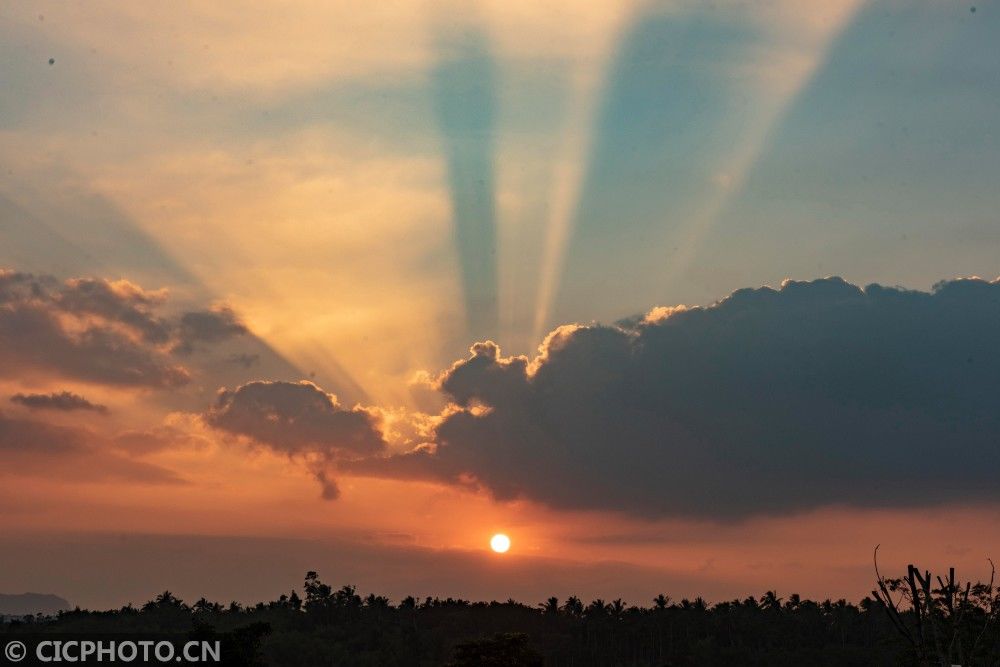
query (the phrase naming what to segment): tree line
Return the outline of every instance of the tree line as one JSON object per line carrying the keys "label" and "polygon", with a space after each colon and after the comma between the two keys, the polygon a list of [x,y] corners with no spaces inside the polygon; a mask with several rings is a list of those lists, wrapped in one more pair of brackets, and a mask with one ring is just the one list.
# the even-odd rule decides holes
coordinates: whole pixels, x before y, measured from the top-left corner
{"label": "tree line", "polygon": [[938,578],[911,565],[906,575],[895,579],[878,574],[872,595],[855,604],[842,600],[811,601],[794,594],[784,597],[775,592],[710,604],[701,598],[675,600],[663,593],[644,605],[630,605],[619,599],[550,598],[534,606],[515,601],[472,602],[464,599],[407,597],[394,604],[385,596],[359,593],[354,586],[331,587],[314,572],[307,573],[300,593],[295,589],[273,601],[244,606],[236,602],[223,604],[203,598],[188,604],[167,591],[142,605],[106,611],[71,610],[51,617],[28,617],[5,624],[2,632],[130,633],[159,632],[185,633],[193,638],[221,638],[225,664],[300,666],[339,665],[420,667],[433,665],[539,667],[730,665],[893,665],[935,666],[953,664],[1000,667],[1000,633],[995,622],[1000,603],[992,580],[988,583],[958,583],[953,572]]}

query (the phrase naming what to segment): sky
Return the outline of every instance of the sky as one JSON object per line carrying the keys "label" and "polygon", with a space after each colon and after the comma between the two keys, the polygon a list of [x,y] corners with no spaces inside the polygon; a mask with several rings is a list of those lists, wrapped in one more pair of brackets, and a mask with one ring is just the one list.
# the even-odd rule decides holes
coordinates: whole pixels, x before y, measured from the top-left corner
{"label": "sky", "polygon": [[[250,10],[216,3],[24,2],[0,8],[0,582],[0,591],[56,593],[84,606],[107,607],[145,600],[166,588],[182,596],[257,601],[298,586],[306,570],[398,599],[411,594],[534,601],[573,594],[648,603],[657,593],[717,600],[767,591],[857,600],[871,589],[874,545],[887,572],[911,562],[988,577],[987,556],[1000,554],[999,418],[1000,252],[1000,7],[991,2],[651,2],[395,1],[372,4],[297,0]],[[487,548],[494,532],[510,534],[513,548],[501,556]]]}

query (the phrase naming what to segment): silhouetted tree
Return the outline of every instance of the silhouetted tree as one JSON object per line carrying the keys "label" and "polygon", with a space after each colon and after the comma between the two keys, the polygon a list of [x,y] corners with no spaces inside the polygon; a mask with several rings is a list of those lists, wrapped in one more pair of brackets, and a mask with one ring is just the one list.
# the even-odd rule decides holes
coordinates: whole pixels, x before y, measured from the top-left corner
{"label": "silhouetted tree", "polygon": [[563,607],[564,611],[569,615],[573,617],[578,618],[582,616],[584,612],[584,606],[581,600],[575,596],[569,596],[567,599]]}
{"label": "silhouetted tree", "polygon": [[475,640],[457,645],[454,650],[454,659],[449,663],[449,667],[542,667],[543,657],[528,645],[528,636],[523,634],[508,633],[498,634],[491,638]]}
{"label": "silhouetted tree", "polygon": [[558,614],[560,610],[559,599],[556,597],[550,597],[544,603],[539,603],[538,607],[546,614],[550,615],[554,615]]}
{"label": "silhouetted tree", "polygon": [[[1000,600],[994,591],[995,567],[990,559],[991,576],[988,584],[955,581],[955,568],[950,568],[947,578],[933,577],[929,570],[922,571],[911,563],[904,578],[884,578],[878,569],[877,545],[873,557],[877,588],[871,592],[901,637],[909,644],[919,665],[939,665],[945,667],[956,663],[961,665],[994,664],[991,660],[998,660],[992,644],[984,641],[1000,610]],[[934,579],[938,584],[938,588],[933,588]]]}

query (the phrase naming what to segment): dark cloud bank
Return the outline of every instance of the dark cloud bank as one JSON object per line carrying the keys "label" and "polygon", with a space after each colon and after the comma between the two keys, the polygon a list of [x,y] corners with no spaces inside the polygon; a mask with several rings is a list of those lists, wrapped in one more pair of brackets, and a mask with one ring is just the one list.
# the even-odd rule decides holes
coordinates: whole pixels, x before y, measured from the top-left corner
{"label": "dark cloud bank", "polygon": [[442,374],[439,387],[460,409],[448,414],[436,430],[434,442],[407,454],[342,462],[340,468],[359,474],[479,484],[500,499],[525,497],[557,507],[617,510],[641,516],[684,516],[729,519],[758,514],[787,513],[836,503],[877,508],[1000,499],[1000,405],[1000,284],[974,279],[942,282],[930,293],[871,285],[863,289],[835,277],[807,282],[786,282],[779,288],[744,289],[707,308],[662,310],[612,326],[563,327],[549,336],[538,359],[504,358],[494,343],[476,343],[471,356]]}

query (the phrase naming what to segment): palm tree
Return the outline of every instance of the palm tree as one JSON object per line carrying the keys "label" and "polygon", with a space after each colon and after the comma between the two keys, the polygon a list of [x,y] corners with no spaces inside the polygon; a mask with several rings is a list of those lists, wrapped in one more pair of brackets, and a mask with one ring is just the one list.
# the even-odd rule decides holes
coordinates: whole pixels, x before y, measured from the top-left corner
{"label": "palm tree", "polygon": [[538,606],[544,614],[551,615],[559,614],[558,613],[560,609],[558,597],[550,597],[544,602],[539,604]]}
{"label": "palm tree", "polygon": [[584,611],[584,606],[581,600],[575,596],[570,596],[563,607],[563,610],[569,615],[577,618],[582,616]]}
{"label": "palm tree", "polygon": [[151,611],[161,609],[181,609],[185,610],[189,608],[182,601],[167,590],[157,596],[143,605],[142,611]]}
{"label": "palm tree", "polygon": [[203,597],[202,597],[192,606],[192,610],[196,613],[222,613],[223,607],[219,602],[212,602]]}
{"label": "palm tree", "polygon": [[778,597],[775,591],[768,591],[760,598],[760,605],[763,609],[770,610],[780,610],[781,606],[782,598]]}
{"label": "palm tree", "polygon": [[362,599],[356,592],[356,587],[349,585],[345,585],[336,592],[333,597],[335,606],[354,608],[360,607],[362,603]]}
{"label": "palm tree", "polygon": [[589,618],[594,617],[601,617],[607,615],[609,607],[604,601],[603,599],[597,598],[588,605],[584,611],[585,615]]}

